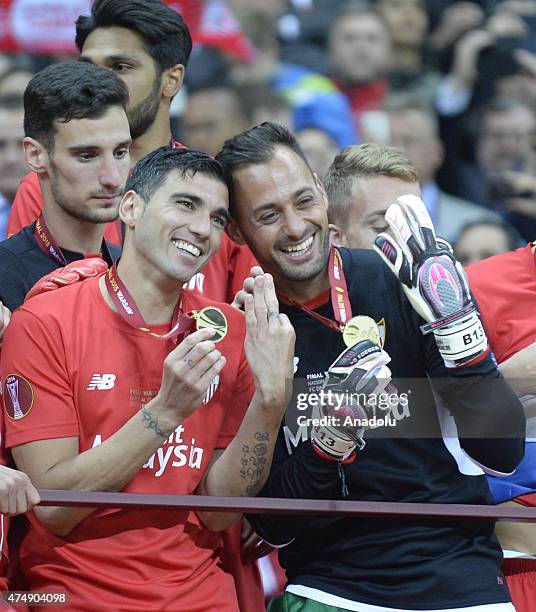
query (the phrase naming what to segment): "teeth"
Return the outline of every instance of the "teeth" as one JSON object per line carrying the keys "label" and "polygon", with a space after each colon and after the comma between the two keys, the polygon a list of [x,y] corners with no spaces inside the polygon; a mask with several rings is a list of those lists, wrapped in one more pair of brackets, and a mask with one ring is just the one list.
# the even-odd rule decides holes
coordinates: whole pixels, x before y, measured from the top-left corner
{"label": "teeth", "polygon": [[302,254],[306,250],[310,247],[313,242],[313,235],[300,244],[282,249],[285,253],[289,254],[292,256],[297,256]]}
{"label": "teeth", "polygon": [[200,249],[189,243],[179,240],[172,240],[177,249],[186,251],[196,257],[200,257],[201,253]]}

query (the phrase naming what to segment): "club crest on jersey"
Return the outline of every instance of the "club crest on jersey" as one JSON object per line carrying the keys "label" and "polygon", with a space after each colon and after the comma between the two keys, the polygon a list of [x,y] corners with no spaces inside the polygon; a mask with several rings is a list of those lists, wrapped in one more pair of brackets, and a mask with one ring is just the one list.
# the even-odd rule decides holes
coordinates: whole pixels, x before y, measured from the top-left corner
{"label": "club crest on jersey", "polygon": [[214,342],[218,342],[226,336],[228,329],[228,325],[227,320],[223,312],[218,307],[208,306],[197,312],[193,312],[192,316],[196,321],[196,329],[199,330],[211,327],[215,330],[215,335],[210,339]]}
{"label": "club crest on jersey", "polygon": [[19,420],[25,417],[33,407],[35,395],[31,383],[25,378],[17,374],[10,374],[5,379],[3,393],[4,410],[7,417],[13,420]]}

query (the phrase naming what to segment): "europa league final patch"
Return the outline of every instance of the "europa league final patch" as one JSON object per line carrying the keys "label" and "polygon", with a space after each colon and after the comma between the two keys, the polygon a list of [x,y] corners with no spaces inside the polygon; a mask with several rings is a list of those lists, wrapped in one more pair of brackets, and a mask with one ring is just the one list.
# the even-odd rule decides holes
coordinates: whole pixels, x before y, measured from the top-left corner
{"label": "europa league final patch", "polygon": [[228,328],[227,320],[223,312],[218,308],[209,305],[198,312],[192,313],[192,317],[196,319],[196,329],[199,330],[211,327],[215,330],[215,335],[210,339],[214,342],[218,342],[226,336]]}
{"label": "europa league final patch", "polygon": [[32,408],[34,403],[34,391],[29,381],[25,378],[17,374],[11,374],[6,377],[4,382],[3,397],[4,407],[7,417],[13,420],[19,420],[26,416]]}

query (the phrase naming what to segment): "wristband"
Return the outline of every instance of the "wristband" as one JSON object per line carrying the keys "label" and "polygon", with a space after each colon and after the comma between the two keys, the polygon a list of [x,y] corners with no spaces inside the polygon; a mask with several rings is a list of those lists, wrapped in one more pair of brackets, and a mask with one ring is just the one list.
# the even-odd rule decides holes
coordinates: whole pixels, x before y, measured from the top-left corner
{"label": "wristband", "polygon": [[474,308],[472,312],[452,323],[447,324],[433,330],[434,335],[438,349],[445,362],[448,367],[457,367],[473,359],[485,351],[488,345],[487,338],[481,322],[476,310]]}

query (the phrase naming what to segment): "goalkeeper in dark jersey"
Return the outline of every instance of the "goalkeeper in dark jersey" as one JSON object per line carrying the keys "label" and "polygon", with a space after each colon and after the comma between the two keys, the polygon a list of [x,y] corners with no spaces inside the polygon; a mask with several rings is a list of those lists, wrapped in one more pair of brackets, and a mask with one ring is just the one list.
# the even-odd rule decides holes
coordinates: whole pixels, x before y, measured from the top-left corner
{"label": "goalkeeper in dark jersey", "polygon": [[[391,233],[379,235],[374,251],[329,248],[326,193],[291,134],[279,125],[264,123],[227,141],[217,158],[228,165],[233,175],[231,234],[237,242],[247,242],[263,269],[273,275],[281,302],[296,330],[294,395],[281,426],[270,477],[260,495],[274,497],[483,504],[491,502],[485,478],[466,468],[472,462],[494,476],[512,474],[523,455],[524,423],[523,408],[498,371],[464,277],[447,244],[437,239],[425,207],[416,196],[401,196],[386,213]],[[280,559],[289,580],[283,597],[271,603],[271,611],[354,610],[373,612],[407,610],[468,610],[483,612],[514,610],[500,569],[501,551],[494,535],[494,521],[437,519],[320,517],[254,515],[250,519],[258,533],[270,543],[281,547]],[[447,436],[454,437],[465,463],[447,450]]]}

